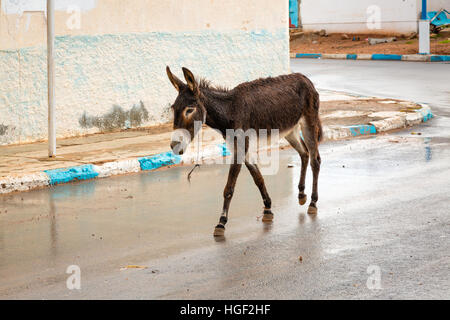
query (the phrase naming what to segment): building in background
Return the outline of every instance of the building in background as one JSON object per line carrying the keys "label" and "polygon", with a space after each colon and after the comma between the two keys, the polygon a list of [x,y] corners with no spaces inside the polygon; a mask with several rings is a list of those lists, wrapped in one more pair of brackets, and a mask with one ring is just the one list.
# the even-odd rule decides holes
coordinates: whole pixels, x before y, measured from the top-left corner
{"label": "building in background", "polygon": [[[160,124],[170,119],[169,105],[177,94],[166,77],[165,66],[170,65],[173,72],[182,77],[181,66],[189,67],[196,75],[205,77],[215,83],[231,87],[241,82],[264,76],[288,73],[289,67],[288,2],[276,0],[232,0],[226,1],[192,0],[58,0],[55,13],[56,131],[59,138],[111,130]],[[46,42],[46,0],[0,0],[0,144],[22,143],[47,139],[47,77]]]}
{"label": "building in background", "polygon": [[299,12],[300,4],[300,0],[289,0],[289,27],[292,28],[298,28],[302,25],[301,24],[299,20],[300,17]]}
{"label": "building in background", "polygon": [[[329,33],[400,33],[398,34],[414,32],[418,31],[418,21],[420,17],[422,0],[338,0],[289,0],[290,28],[301,28],[305,31],[319,31],[324,29]],[[438,11],[443,8],[450,8],[450,0],[428,0],[428,11]],[[378,18],[380,23],[376,24]]]}

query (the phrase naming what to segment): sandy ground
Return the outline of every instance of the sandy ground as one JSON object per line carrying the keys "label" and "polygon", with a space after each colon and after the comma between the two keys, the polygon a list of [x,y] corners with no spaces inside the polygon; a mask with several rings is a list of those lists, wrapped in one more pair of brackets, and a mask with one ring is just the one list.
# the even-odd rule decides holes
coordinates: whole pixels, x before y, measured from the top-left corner
{"label": "sandy ground", "polygon": [[[342,39],[343,34],[331,34],[326,37],[319,36],[318,34],[306,33],[300,36],[291,37],[290,46],[291,53],[336,53],[359,54],[371,54],[375,53],[386,54],[418,54],[418,38],[410,39],[397,36],[397,41],[389,43],[370,45],[366,39],[370,37],[377,38],[392,37],[393,35],[350,34],[346,34],[350,39]],[[448,29],[439,33],[435,38],[431,38],[430,43],[431,54],[450,55],[450,30]],[[353,41],[353,37],[361,39],[358,41]]]}

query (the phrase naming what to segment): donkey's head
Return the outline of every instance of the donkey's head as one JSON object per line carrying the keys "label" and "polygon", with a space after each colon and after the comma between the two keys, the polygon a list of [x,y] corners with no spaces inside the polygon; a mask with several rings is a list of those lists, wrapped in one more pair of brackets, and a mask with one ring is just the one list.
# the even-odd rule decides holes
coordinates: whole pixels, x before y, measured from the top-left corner
{"label": "donkey's head", "polygon": [[178,95],[175,101],[171,107],[174,113],[174,120],[173,127],[178,133],[172,137],[172,140],[170,145],[175,154],[182,154],[197,133],[194,129],[199,128],[195,126],[196,122],[200,125],[205,123],[206,119],[206,110],[200,98],[201,94],[198,84],[191,71],[186,68],[182,68],[187,85],[181,81],[181,80],[171,73],[170,69],[167,65],[166,70],[168,77],[175,88],[178,92]]}

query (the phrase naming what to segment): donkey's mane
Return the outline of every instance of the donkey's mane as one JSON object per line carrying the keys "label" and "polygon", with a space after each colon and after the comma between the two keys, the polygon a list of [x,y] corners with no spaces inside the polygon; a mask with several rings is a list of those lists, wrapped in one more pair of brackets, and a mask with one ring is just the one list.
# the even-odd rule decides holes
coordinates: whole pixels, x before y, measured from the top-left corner
{"label": "donkey's mane", "polygon": [[199,78],[198,83],[199,87],[204,90],[211,91],[218,93],[224,93],[229,94],[236,90],[240,90],[249,91],[263,87],[271,86],[279,84],[284,84],[286,80],[293,79],[298,79],[300,78],[308,84],[312,85],[309,79],[302,74],[297,73],[295,74],[283,75],[275,77],[260,78],[251,81],[243,82],[237,85],[234,89],[230,89],[224,86],[217,85],[213,85],[210,81],[204,78]]}
{"label": "donkey's mane", "polygon": [[217,91],[223,93],[227,93],[230,91],[227,87],[214,85],[208,80],[204,78],[200,78],[198,81],[198,86],[199,84],[200,89],[204,89],[208,90]]}

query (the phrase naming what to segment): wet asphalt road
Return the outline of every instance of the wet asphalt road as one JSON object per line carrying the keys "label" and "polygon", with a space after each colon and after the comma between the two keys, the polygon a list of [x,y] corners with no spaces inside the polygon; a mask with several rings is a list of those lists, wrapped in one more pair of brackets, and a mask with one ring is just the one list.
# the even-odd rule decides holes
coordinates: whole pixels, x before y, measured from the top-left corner
{"label": "wet asphalt road", "polygon": [[[261,223],[262,201],[248,171],[242,169],[231,206],[225,239],[214,239],[211,234],[219,216],[228,167],[223,165],[203,166],[193,174],[191,185],[185,180],[190,167],[178,167],[160,171],[108,178],[0,197],[0,299],[42,298],[47,299],[148,299],[233,299],[428,298],[450,298],[450,117],[450,99],[444,74],[449,74],[449,64],[382,62],[375,67],[368,61],[323,61],[293,61],[293,70],[309,74],[318,87],[329,89],[335,84],[337,89],[372,95],[407,98],[409,87],[419,87],[417,73],[437,78],[425,94],[411,89],[410,100],[430,103],[438,117],[421,126],[388,135],[322,144],[320,148],[323,161],[319,185],[318,216],[309,216],[297,202],[297,187],[299,175],[299,157],[291,148],[281,151],[279,174],[265,177],[268,190],[272,198],[275,221],[271,224]],[[81,271],[81,290],[66,289],[66,267],[79,264]],[[367,283],[369,276],[368,269],[380,271],[381,289],[369,289]],[[125,265],[144,265],[148,269],[119,270]],[[307,184],[310,191],[311,176],[308,172]],[[327,74],[334,79],[329,86]],[[411,130],[423,135],[412,135]]]}
{"label": "wet asphalt road", "polygon": [[345,60],[339,60],[291,59],[291,68],[293,72],[300,72],[309,77],[318,88],[335,90],[371,96],[404,99],[410,101],[427,103],[435,107],[433,110],[444,108],[448,110],[447,116],[450,116],[450,78],[449,74],[450,62],[437,63],[385,61]]}

